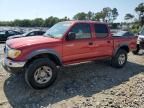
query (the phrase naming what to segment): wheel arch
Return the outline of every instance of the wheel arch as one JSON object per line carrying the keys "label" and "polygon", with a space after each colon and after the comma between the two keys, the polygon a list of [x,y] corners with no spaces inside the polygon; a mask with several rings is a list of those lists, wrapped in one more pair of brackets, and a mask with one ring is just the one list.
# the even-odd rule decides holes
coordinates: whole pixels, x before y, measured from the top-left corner
{"label": "wheel arch", "polygon": [[43,50],[38,50],[34,51],[27,56],[27,61],[26,65],[30,64],[30,63],[39,58],[48,58],[52,61],[58,66],[62,66],[62,63],[61,58],[57,52],[55,50],[51,49],[41,49]]}
{"label": "wheel arch", "polygon": [[114,51],[113,56],[120,50],[122,49],[126,51],[128,54],[130,50],[128,45],[126,44],[122,45],[121,45]]}

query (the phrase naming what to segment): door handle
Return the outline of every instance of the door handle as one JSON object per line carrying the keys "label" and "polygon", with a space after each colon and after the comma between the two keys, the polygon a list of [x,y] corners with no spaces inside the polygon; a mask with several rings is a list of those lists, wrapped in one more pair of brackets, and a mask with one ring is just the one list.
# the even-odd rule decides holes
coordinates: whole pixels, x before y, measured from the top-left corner
{"label": "door handle", "polygon": [[93,42],[89,42],[89,45],[93,45]]}
{"label": "door handle", "polygon": [[111,41],[107,41],[107,43],[111,43]]}
{"label": "door handle", "polygon": [[69,47],[73,47],[75,45],[73,44],[69,44],[65,46]]}

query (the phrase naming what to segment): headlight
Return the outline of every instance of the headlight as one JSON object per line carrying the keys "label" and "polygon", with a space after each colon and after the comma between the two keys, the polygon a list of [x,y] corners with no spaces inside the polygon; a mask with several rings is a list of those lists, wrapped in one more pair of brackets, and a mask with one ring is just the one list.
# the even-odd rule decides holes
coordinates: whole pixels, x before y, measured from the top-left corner
{"label": "headlight", "polygon": [[21,53],[21,51],[19,50],[9,48],[7,54],[8,52],[8,57],[13,58],[17,58]]}

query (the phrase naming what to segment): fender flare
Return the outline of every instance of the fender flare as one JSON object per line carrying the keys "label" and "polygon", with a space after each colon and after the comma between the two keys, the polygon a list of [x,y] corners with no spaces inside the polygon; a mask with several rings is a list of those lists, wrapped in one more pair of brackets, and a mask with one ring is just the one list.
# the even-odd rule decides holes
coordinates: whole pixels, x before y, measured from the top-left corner
{"label": "fender flare", "polygon": [[128,44],[126,43],[127,44],[122,44],[118,45],[118,47],[114,50],[113,55],[114,57],[116,54],[119,50],[120,49],[123,47],[128,47],[129,48]]}
{"label": "fender flare", "polygon": [[56,57],[60,65],[62,65],[62,60],[59,54],[57,54],[59,53],[52,49],[39,49],[41,50],[36,50],[29,54],[26,58],[28,60],[29,60],[36,56],[43,54],[50,54]]}

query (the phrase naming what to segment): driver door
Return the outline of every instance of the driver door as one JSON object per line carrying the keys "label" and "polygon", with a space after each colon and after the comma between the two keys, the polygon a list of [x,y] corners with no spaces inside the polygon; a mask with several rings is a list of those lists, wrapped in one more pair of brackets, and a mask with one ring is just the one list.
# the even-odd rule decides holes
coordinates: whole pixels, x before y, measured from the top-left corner
{"label": "driver door", "polygon": [[92,57],[92,52],[93,44],[92,39],[91,28],[90,24],[84,23],[78,23],[76,24],[72,27],[68,34],[70,33],[70,32],[75,33],[76,36],[74,40],[65,40],[63,44],[63,62],[68,62],[86,59]]}

